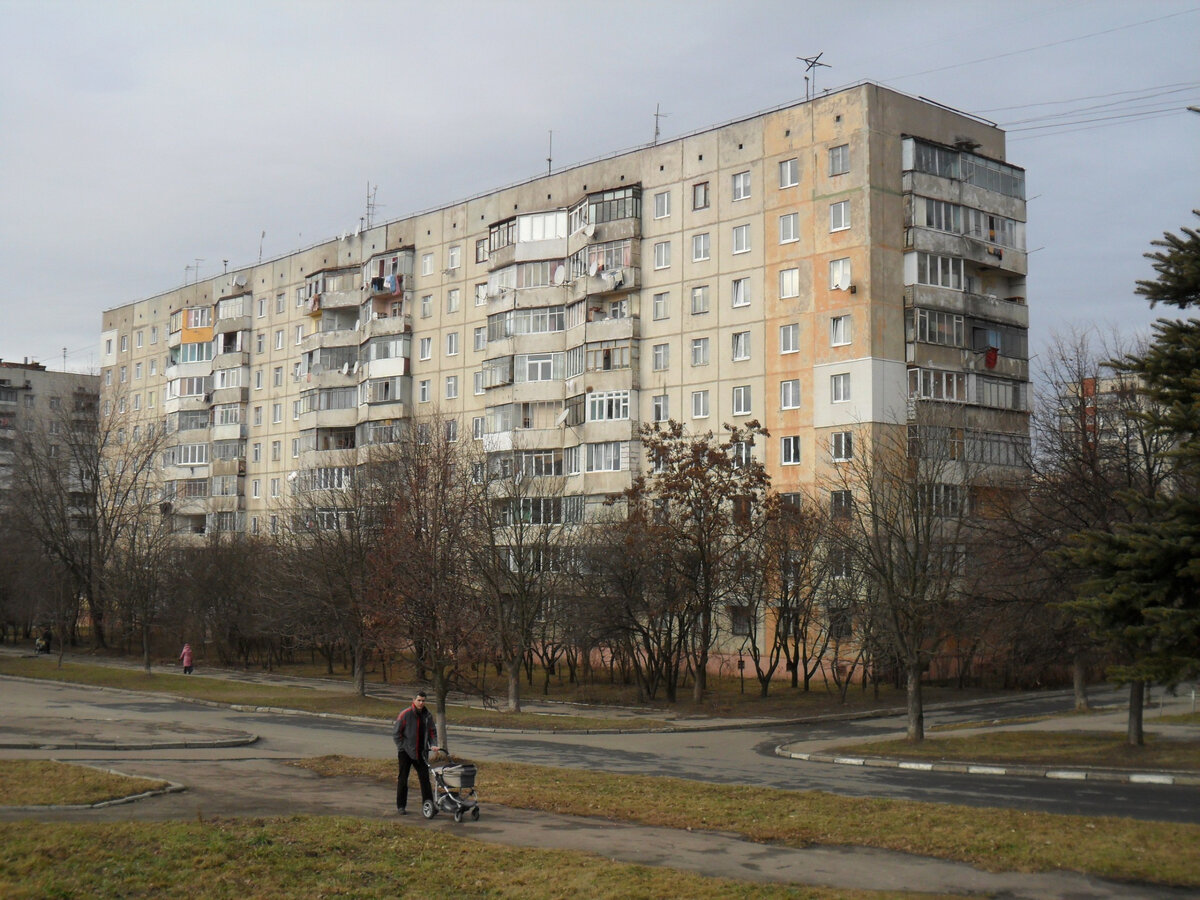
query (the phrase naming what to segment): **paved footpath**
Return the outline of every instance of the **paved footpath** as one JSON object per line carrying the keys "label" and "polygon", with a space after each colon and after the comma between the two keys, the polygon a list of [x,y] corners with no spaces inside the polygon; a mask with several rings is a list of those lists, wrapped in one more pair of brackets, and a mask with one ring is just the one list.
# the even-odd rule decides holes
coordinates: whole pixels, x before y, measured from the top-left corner
{"label": "paved footpath", "polygon": [[[1022,898],[1170,898],[1195,896],[1196,892],[1111,882],[1072,873],[987,873],[964,864],[866,848],[817,847],[800,849],[752,843],[735,835],[652,827],[587,817],[557,815],[486,804],[485,792],[481,821],[456,824],[444,814],[427,823],[420,816],[396,817],[390,787],[368,779],[321,777],[277,759],[251,755],[257,735],[203,723],[204,717],[166,723],[145,731],[105,716],[87,713],[91,689],[1,678],[9,712],[0,731],[1,758],[64,758],[184,785],[184,791],[143,798],[133,803],[86,809],[69,808],[0,809],[0,821],[34,820],[80,822],[190,820],[225,816],[342,815],[390,819],[399,827],[440,829],[481,841],[514,846],[587,851],[622,862],[667,867],[733,879],[843,888]],[[54,691],[61,704],[74,703],[59,716],[39,715],[45,691]]]}

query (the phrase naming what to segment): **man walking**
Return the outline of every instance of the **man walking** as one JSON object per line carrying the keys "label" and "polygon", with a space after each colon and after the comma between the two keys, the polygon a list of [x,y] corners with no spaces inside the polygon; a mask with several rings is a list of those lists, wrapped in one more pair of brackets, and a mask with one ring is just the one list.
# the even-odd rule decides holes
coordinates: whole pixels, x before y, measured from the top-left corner
{"label": "man walking", "polygon": [[398,773],[396,803],[399,814],[406,814],[408,783],[410,768],[416,768],[423,802],[433,800],[427,758],[429,752],[438,750],[436,728],[432,715],[426,708],[426,692],[418,691],[410,706],[399,714],[393,726],[393,738],[398,754]]}

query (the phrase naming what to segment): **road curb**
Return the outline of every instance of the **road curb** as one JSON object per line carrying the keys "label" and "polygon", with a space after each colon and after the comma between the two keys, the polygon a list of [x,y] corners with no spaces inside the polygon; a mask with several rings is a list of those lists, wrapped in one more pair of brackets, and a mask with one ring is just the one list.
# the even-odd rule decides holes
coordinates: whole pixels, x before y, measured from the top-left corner
{"label": "road curb", "polygon": [[971,775],[1044,778],[1058,780],[1137,784],[1153,784],[1179,786],[1200,786],[1200,774],[1164,771],[1127,771],[1084,767],[1070,768],[1057,766],[999,765],[980,762],[954,762],[905,760],[893,758],[815,753],[789,751],[786,744],[775,747],[775,756],[809,762],[865,767],[901,769],[925,772],[940,772]]}
{"label": "road curb", "polygon": [[[175,782],[167,781],[165,787],[117,798],[101,801],[91,804],[57,804],[12,806],[4,807],[5,811],[85,810],[98,809],[127,804],[157,796],[185,792],[187,789],[185,785]],[[165,780],[163,779],[148,779],[144,776],[131,775],[114,769],[96,766],[69,760],[52,760],[68,765],[74,765],[126,778],[137,778],[145,780]]]}

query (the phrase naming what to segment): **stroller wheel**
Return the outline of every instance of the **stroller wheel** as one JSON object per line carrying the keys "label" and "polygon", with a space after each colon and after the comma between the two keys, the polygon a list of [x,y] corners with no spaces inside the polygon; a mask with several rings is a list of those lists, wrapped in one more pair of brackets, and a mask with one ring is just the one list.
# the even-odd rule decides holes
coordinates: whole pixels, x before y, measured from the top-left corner
{"label": "stroller wheel", "polygon": [[453,814],[453,818],[456,823],[461,823],[463,819],[463,814],[462,810],[455,810]]}
{"label": "stroller wheel", "polygon": [[477,805],[471,809],[471,816],[474,821],[478,821],[480,817],[480,811]]}
{"label": "stroller wheel", "polygon": [[427,819],[432,819],[437,813],[437,808],[432,800],[425,800],[422,805],[422,814]]}

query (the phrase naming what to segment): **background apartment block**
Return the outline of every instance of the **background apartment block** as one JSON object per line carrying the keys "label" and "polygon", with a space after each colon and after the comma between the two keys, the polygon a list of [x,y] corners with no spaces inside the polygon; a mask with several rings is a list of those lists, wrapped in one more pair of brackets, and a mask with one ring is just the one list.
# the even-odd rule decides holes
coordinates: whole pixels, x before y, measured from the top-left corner
{"label": "background apartment block", "polygon": [[624,489],[641,465],[637,424],[674,418],[698,432],[756,418],[771,431],[770,441],[753,448],[782,494],[809,489],[882,428],[911,425],[922,400],[952,411],[955,425],[941,436],[981,463],[1021,467],[1029,441],[1024,172],[1005,163],[1004,134],[990,123],[867,83],[730,124],[564,170],[455,204],[374,227],[104,312],[101,346],[104,410],[166,424],[171,442],[163,457],[165,507],[179,532],[268,531],[294,485],[335,486],[350,459],[397,437],[411,420],[437,412],[460,441],[476,441],[497,458],[512,451],[528,471],[565,478],[564,518],[578,518],[607,494]]}
{"label": "background apartment block", "polygon": [[25,434],[30,449],[57,455],[61,444],[70,440],[69,433],[78,422],[93,428],[100,380],[96,375],[50,371],[44,365],[26,360],[20,363],[0,360],[0,496],[7,492],[12,482],[12,466],[20,463],[16,452],[19,435]]}

